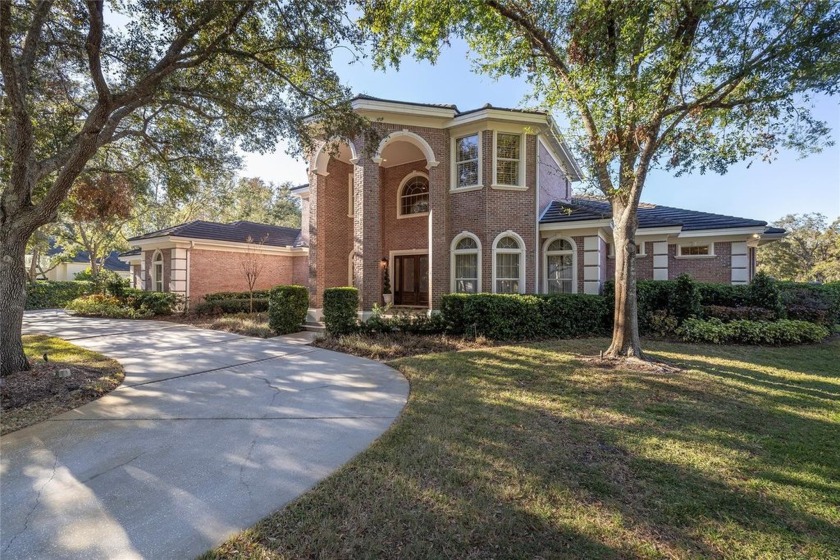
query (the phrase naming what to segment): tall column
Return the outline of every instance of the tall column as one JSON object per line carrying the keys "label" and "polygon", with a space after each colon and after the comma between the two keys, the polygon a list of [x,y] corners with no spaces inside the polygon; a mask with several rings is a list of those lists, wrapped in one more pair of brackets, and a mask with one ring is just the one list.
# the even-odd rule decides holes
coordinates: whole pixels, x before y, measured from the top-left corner
{"label": "tall column", "polygon": [[667,241],[658,241],[653,243],[653,280],[668,280],[669,276],[668,263],[668,245]]}
{"label": "tall column", "polygon": [[354,274],[356,286],[359,290],[362,312],[368,312],[381,301],[381,285],[382,277],[381,260],[382,256],[381,251],[380,181],[380,167],[370,157],[363,157],[354,167]]}
{"label": "tall column", "polygon": [[600,294],[601,286],[602,272],[601,268],[602,262],[602,255],[605,251],[605,244],[599,236],[588,236],[584,238],[584,293],[589,294]]}
{"label": "tall column", "polygon": [[430,201],[430,214],[428,218],[429,234],[428,246],[429,250],[429,289],[430,309],[439,310],[441,306],[442,296],[450,290],[450,271],[449,242],[451,238],[449,227],[448,210],[449,192],[449,174],[447,165],[440,165],[436,162],[430,162],[428,167],[429,173]]}
{"label": "tall column", "polygon": [[186,278],[187,272],[187,261],[186,248],[180,247],[176,247],[171,250],[170,280],[169,291],[180,295],[186,298],[187,292]]}
{"label": "tall column", "polygon": [[731,245],[731,284],[747,284],[749,281],[749,267],[748,248],[746,242],[733,242]]}
{"label": "tall column", "polygon": [[326,241],[325,236],[319,235],[319,223],[321,223],[325,208],[326,196],[326,178],[327,174],[325,171],[321,174],[311,171],[309,175],[310,182],[309,195],[309,222],[302,227],[308,227],[309,257],[309,279],[310,307],[318,309],[322,307],[322,301],[325,282],[325,250],[319,250],[319,245]]}

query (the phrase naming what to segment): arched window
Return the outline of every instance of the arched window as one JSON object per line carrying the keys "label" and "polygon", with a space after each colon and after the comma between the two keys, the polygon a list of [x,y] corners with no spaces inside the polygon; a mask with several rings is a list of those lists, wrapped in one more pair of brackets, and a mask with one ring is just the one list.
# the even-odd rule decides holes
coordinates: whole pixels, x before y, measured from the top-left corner
{"label": "arched window", "polygon": [[413,173],[404,180],[398,191],[398,216],[402,217],[416,215],[424,215],[429,213],[429,182],[427,177],[419,173]]}
{"label": "arched window", "polygon": [[451,291],[463,293],[477,293],[481,291],[481,246],[478,238],[467,232],[463,232],[454,238],[451,247]]}
{"label": "arched window", "polygon": [[499,235],[494,243],[493,258],[493,292],[498,293],[524,293],[525,288],[524,275],[525,266],[524,243],[518,235],[509,231]]}
{"label": "arched window", "polygon": [[576,247],[572,239],[562,238],[553,238],[546,241],[544,252],[544,282],[547,293],[577,293],[577,279]]}
{"label": "arched window", "polygon": [[163,256],[160,251],[156,251],[153,256],[152,269],[152,291],[163,292],[164,290],[164,269]]}

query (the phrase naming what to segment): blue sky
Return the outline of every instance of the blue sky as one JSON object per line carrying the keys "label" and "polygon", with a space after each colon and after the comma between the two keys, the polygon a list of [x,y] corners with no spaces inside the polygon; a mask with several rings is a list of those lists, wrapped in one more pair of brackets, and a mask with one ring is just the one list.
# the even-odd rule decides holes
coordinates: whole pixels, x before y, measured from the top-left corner
{"label": "blue sky", "polygon": [[[789,213],[821,212],[831,219],[840,216],[840,144],[800,160],[797,153],[783,152],[770,164],[756,160],[749,169],[746,162],[734,166],[724,175],[712,174],[675,177],[663,171],[654,171],[648,178],[642,200],[647,202],[771,221]],[[472,109],[488,103],[504,107],[519,107],[529,90],[523,80],[505,79],[497,81],[472,72],[464,43],[454,43],[452,47],[444,52],[436,65],[408,60],[403,61],[400,70],[374,71],[367,60],[348,65],[349,56],[335,60],[339,75],[354,91],[379,97],[418,102],[456,104],[460,110]],[[305,162],[287,157],[282,144],[274,154],[246,154],[243,176],[258,176],[277,182],[289,180],[299,184],[307,182]],[[836,145],[840,136],[840,97],[823,97],[817,100],[814,113],[829,124]]]}

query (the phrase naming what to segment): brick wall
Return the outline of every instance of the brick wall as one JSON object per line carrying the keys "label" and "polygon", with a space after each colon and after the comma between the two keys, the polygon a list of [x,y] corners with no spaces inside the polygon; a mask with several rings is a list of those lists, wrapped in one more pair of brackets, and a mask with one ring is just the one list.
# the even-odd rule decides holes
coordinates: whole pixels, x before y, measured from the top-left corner
{"label": "brick wall", "polygon": [[[191,249],[189,253],[189,296],[192,303],[200,302],[205,294],[223,291],[248,291],[247,281],[241,269],[241,263],[246,254],[238,252],[220,251],[201,249]],[[276,285],[300,283],[300,275],[306,274],[306,256],[297,257],[274,255],[261,255],[264,267],[255,285],[254,289],[268,289]]]}
{"label": "brick wall", "polygon": [[718,283],[731,283],[731,242],[715,242],[714,247],[715,257],[687,258],[676,258],[676,245],[669,244],[668,248],[669,262],[669,279],[676,279],[681,273],[686,273],[699,282]]}
{"label": "brick wall", "polygon": [[398,218],[398,194],[399,186],[403,179],[411,173],[416,171],[428,174],[425,159],[388,168],[381,168],[380,175],[380,186],[381,190],[380,201],[381,229],[382,233],[381,242],[382,257],[388,257],[391,250],[428,249],[428,216],[422,216]]}
{"label": "brick wall", "polygon": [[[170,292],[171,266],[172,249],[162,249],[160,252],[163,258],[163,271],[164,273],[163,292]],[[142,253],[145,264],[145,289],[152,290],[153,288],[152,269],[152,263],[154,255],[157,251],[151,250]]]}
{"label": "brick wall", "polygon": [[570,190],[570,184],[561,170],[547,150],[541,143],[537,143],[539,147],[539,162],[538,166],[539,184],[539,200],[538,211],[540,215],[553,200],[569,200],[571,195]]}

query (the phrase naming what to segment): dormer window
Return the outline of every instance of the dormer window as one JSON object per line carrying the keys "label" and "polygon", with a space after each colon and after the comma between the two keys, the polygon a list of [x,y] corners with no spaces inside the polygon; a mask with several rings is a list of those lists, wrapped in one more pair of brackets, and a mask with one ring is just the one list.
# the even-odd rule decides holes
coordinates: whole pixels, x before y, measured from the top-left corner
{"label": "dormer window", "polygon": [[455,139],[455,158],[456,188],[462,188],[476,186],[480,184],[479,139],[479,133]]}

